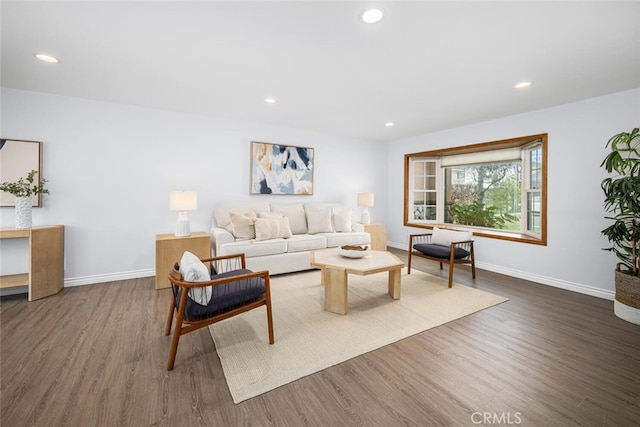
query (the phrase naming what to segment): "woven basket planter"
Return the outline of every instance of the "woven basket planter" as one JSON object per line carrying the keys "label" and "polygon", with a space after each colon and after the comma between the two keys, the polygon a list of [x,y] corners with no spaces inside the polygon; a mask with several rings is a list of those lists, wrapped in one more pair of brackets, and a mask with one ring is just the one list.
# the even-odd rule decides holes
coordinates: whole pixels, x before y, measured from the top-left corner
{"label": "woven basket planter", "polygon": [[615,286],[616,290],[615,294],[614,309],[616,316],[635,324],[640,324],[640,277],[622,273],[616,269],[615,274]]}

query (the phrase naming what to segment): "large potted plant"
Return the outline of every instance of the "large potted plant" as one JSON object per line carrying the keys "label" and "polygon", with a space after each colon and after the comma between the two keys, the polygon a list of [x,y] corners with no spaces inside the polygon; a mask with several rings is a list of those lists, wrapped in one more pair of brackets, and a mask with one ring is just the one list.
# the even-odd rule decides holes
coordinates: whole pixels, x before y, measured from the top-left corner
{"label": "large potted plant", "polygon": [[606,145],[611,149],[602,163],[607,172],[616,174],[603,180],[601,186],[605,195],[604,206],[607,212],[613,215],[605,217],[613,222],[602,231],[603,234],[613,246],[604,249],[615,253],[619,261],[615,270],[615,291],[614,312],[618,317],[636,324],[640,324],[640,132],[638,128],[634,128],[631,132],[622,132],[612,137]]}
{"label": "large potted plant", "polygon": [[46,179],[35,180],[35,176],[38,172],[32,169],[28,174],[26,178],[20,178],[15,182],[3,182],[0,186],[0,191],[7,192],[15,196],[16,218],[16,228],[20,229],[31,228],[32,224],[32,204],[31,197],[35,195],[45,194],[49,194],[49,190],[45,188]]}

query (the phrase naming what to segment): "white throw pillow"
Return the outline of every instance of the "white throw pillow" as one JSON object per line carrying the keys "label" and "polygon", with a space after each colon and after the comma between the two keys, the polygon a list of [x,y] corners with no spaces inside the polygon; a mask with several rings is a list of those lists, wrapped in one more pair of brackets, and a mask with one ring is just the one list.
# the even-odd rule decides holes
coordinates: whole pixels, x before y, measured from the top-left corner
{"label": "white throw pillow", "polygon": [[[185,251],[180,262],[180,272],[184,281],[191,282],[205,282],[211,280],[209,270],[205,264],[201,262],[198,257],[189,251]],[[206,287],[190,289],[189,292],[189,296],[196,302],[201,305],[205,306],[209,303],[212,293],[211,285]]]}
{"label": "white throw pillow", "polygon": [[248,215],[240,214],[232,211],[229,215],[232,226],[232,233],[236,239],[245,240],[255,239],[255,233],[254,224],[256,219],[254,214],[252,210],[253,217]]}
{"label": "white throw pillow", "polygon": [[290,238],[292,234],[289,224],[289,220],[286,216],[276,219],[259,218],[256,220],[255,227],[256,241],[278,238]]}
{"label": "white throw pillow", "polygon": [[309,234],[323,233],[327,233],[334,232],[332,221],[332,209],[325,209],[323,210],[316,210],[318,211],[309,210],[306,212],[308,229]]}
{"label": "white throw pillow", "polygon": [[333,219],[334,227],[336,232],[352,232],[351,220],[352,212],[351,210],[346,210],[348,211],[333,212]]}
{"label": "white throw pillow", "polygon": [[430,243],[447,246],[450,246],[452,242],[457,242],[471,240],[474,234],[470,231],[458,231],[443,229],[434,226]]}

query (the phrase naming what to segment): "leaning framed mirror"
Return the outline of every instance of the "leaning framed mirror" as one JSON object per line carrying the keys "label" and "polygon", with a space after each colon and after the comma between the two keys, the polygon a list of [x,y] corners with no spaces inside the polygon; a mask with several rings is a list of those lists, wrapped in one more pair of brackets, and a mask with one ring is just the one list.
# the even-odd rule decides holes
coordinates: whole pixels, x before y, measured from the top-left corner
{"label": "leaning framed mirror", "polygon": [[[36,179],[42,179],[42,142],[38,141],[34,141],[7,139],[0,139],[0,183],[17,181],[21,178],[26,178],[31,170],[37,170]],[[0,192],[0,207],[15,206],[15,197],[7,192]],[[37,207],[42,207],[42,194],[32,196],[32,206]]]}

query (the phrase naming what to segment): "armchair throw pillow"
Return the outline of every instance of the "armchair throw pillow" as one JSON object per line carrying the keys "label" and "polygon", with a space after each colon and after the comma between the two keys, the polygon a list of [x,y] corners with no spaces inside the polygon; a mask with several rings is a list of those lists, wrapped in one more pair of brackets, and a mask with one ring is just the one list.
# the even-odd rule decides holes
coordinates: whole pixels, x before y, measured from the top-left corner
{"label": "armchair throw pillow", "polygon": [[[180,267],[179,271],[184,281],[193,282],[206,282],[211,280],[208,268],[198,257],[189,251],[185,251],[180,261]],[[212,294],[211,286],[207,286],[200,288],[194,288],[189,290],[189,297],[199,304],[205,306],[208,304]]]}
{"label": "armchair throw pillow", "polygon": [[430,243],[447,246],[450,246],[452,242],[466,241],[472,239],[473,235],[472,231],[459,231],[443,229],[434,226]]}

